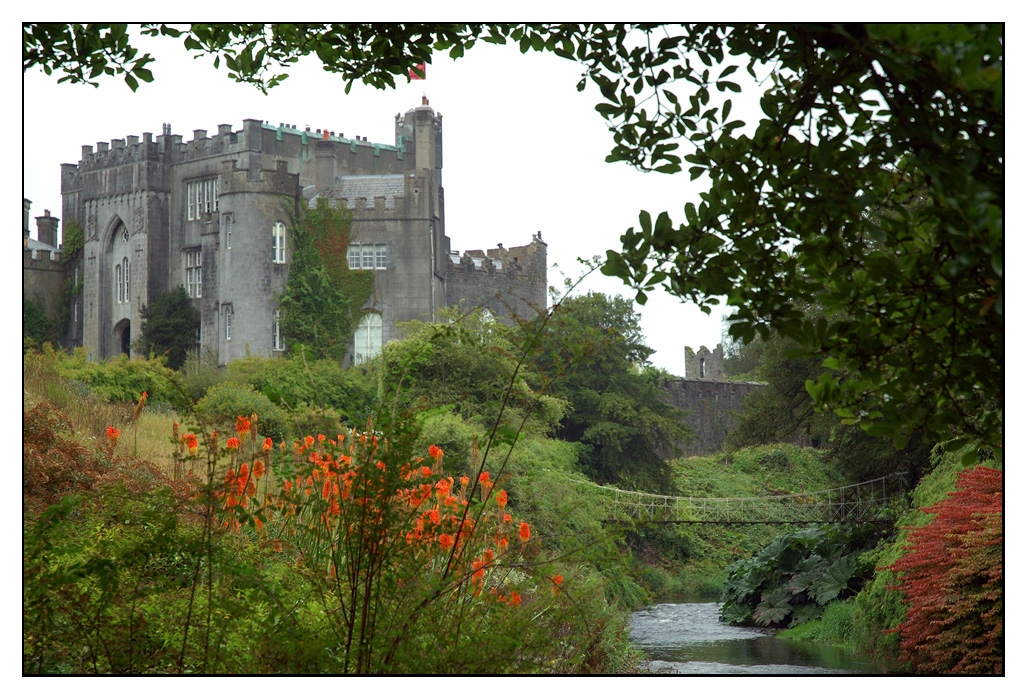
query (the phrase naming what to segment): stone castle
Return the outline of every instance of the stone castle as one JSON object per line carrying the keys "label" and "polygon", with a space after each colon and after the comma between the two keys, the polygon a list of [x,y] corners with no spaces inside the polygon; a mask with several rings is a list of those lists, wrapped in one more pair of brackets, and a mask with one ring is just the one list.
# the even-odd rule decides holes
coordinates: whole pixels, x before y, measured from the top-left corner
{"label": "stone castle", "polygon": [[[132,352],[141,324],[140,309],[161,293],[182,285],[200,312],[202,321],[196,332],[196,348],[215,355],[219,366],[248,354],[270,356],[284,353],[288,339],[282,337],[278,304],[292,262],[288,222],[301,206],[314,206],[319,199],[344,203],[353,213],[352,241],[348,249],[349,267],[375,270],[375,290],[352,344],[351,364],[376,356],[384,343],[399,337],[398,324],[409,320],[434,321],[440,309],[486,307],[498,320],[530,316],[547,306],[546,245],[537,232],[526,245],[460,252],[451,250],[446,230],[443,185],[442,117],[426,101],[395,119],[395,143],[383,144],[324,130],[246,120],[238,132],[222,124],[214,136],[197,129],[187,143],[166,124],[158,137],[150,133],[83,147],[79,163],[61,165],[62,216],[65,223],[74,220],[82,225],[85,240],[82,258],[64,272],[83,282],[63,337],[67,346],[84,346],[93,361]],[[27,200],[24,221],[26,258],[24,292],[52,286],[34,269],[47,255],[60,257],[58,250],[29,249]]]}

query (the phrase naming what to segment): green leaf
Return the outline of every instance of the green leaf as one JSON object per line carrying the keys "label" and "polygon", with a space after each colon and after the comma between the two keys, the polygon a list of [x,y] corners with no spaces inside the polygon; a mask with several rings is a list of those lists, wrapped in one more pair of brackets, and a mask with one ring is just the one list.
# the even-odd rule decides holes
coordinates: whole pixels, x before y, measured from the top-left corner
{"label": "green leaf", "polygon": [[853,555],[848,555],[837,560],[826,570],[824,574],[811,588],[815,599],[819,605],[823,606],[837,597],[848,588],[849,581],[855,571],[856,563]]}
{"label": "green leaf", "polygon": [[762,626],[767,626],[780,623],[792,613],[791,596],[783,587],[765,595],[755,609],[752,616],[753,621]]}

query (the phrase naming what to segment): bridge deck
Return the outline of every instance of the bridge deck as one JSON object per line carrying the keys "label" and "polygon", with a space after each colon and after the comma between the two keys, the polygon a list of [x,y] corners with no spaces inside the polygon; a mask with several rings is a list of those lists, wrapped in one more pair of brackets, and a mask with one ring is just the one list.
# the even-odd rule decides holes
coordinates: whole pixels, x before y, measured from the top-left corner
{"label": "bridge deck", "polygon": [[888,521],[893,513],[906,506],[906,496],[902,489],[889,488],[904,476],[898,472],[877,479],[820,491],[774,496],[730,498],[704,498],[655,494],[625,490],[583,482],[575,482],[604,492],[605,522],[633,522],[644,521],[654,524],[784,524],[882,522]]}

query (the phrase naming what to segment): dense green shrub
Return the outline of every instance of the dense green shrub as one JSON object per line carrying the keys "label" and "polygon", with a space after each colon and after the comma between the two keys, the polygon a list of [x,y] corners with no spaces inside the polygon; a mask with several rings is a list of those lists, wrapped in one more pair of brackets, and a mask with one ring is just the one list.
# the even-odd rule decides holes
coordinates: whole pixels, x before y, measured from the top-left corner
{"label": "dense green shrub", "polygon": [[854,595],[872,572],[868,559],[858,556],[874,533],[871,527],[813,528],[782,535],[751,559],[737,562],[727,569],[728,577],[720,597],[723,602],[721,616],[726,622],[775,627],[794,626],[819,617],[828,603]]}
{"label": "dense green shrub", "polygon": [[333,409],[352,426],[363,426],[377,405],[377,383],[374,377],[365,376],[359,368],[343,369],[336,361],[305,359],[301,352],[287,358],[266,358],[253,356],[235,360],[226,365],[225,376],[228,380],[249,385],[266,396],[276,406],[296,407],[302,403]]}
{"label": "dense green shrub", "polygon": [[301,438],[307,435],[317,435],[322,434],[334,438],[345,429],[339,412],[332,408],[322,408],[318,406],[310,406],[305,403],[301,403],[287,412],[287,436],[294,438]]}
{"label": "dense green shrub", "polygon": [[502,413],[504,426],[509,430],[516,430],[526,418],[533,430],[550,431],[564,415],[568,406],[560,399],[541,394],[532,388],[540,385],[542,379],[518,364],[519,354],[511,329],[472,315],[447,324],[410,323],[406,338],[385,345],[379,362],[380,394],[393,396],[388,387],[398,387],[398,400],[405,406],[449,406],[464,419],[490,426]]}
{"label": "dense green shrub", "polygon": [[247,385],[226,381],[213,386],[196,405],[197,418],[220,428],[233,427],[237,416],[249,416],[255,412],[258,416],[259,432],[278,441],[284,439],[289,432],[288,416],[284,411],[276,406],[265,396]]}
{"label": "dense green shrub", "polygon": [[226,379],[225,375],[218,367],[216,349],[207,347],[200,353],[190,353],[180,370],[180,386],[192,405],[202,398],[212,386]]}
{"label": "dense green shrub", "polygon": [[44,362],[50,363],[64,379],[70,382],[81,382],[94,392],[113,402],[135,403],[145,390],[148,394],[150,401],[166,402],[174,406],[181,406],[187,401],[177,384],[178,374],[166,366],[163,357],[150,359],[136,358],[130,359],[124,355],[101,362],[87,362],[85,348],[78,348],[70,355],[55,352],[51,347],[45,346],[37,356],[27,352],[25,359],[26,364]]}

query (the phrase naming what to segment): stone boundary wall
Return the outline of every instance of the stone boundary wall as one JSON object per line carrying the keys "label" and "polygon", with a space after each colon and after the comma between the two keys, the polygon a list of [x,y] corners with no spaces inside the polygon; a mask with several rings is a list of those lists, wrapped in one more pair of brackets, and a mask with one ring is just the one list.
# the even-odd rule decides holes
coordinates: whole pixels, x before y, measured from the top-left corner
{"label": "stone boundary wall", "polygon": [[663,381],[662,388],[666,393],[669,403],[688,412],[685,421],[695,432],[695,436],[676,453],[665,457],[701,456],[716,453],[721,447],[727,435],[737,424],[732,414],[741,412],[743,403],[747,396],[761,389],[764,385],[752,382],[676,378]]}

